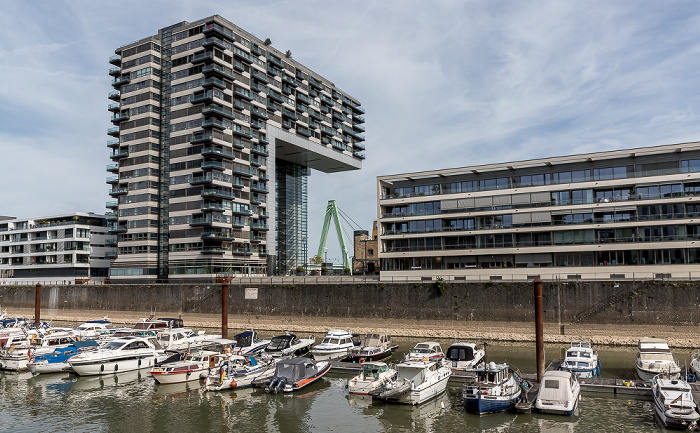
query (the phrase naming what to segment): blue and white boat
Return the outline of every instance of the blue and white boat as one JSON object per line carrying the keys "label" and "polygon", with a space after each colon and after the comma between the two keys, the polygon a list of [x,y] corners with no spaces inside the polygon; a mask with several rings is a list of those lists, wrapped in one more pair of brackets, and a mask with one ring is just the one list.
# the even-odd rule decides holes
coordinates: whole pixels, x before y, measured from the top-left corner
{"label": "blue and white boat", "polygon": [[499,364],[491,362],[475,369],[475,377],[465,384],[463,391],[463,400],[467,411],[480,414],[484,414],[505,411],[511,409],[521,398],[521,379],[518,373],[510,368],[507,363]]}
{"label": "blue and white boat", "polygon": [[570,346],[567,350],[564,362],[560,365],[560,370],[568,371],[580,378],[592,378],[600,375],[600,361],[597,352],[593,350],[589,342],[571,342]]}
{"label": "blue and white boat", "polygon": [[89,339],[88,341],[76,341],[65,347],[61,347],[48,354],[38,355],[30,359],[27,365],[32,374],[51,373],[70,371],[71,369],[68,360],[83,350],[98,349],[98,343]]}
{"label": "blue and white boat", "polygon": [[236,343],[233,349],[234,353],[241,355],[256,354],[261,352],[270,344],[271,340],[264,340],[260,339],[255,331],[250,330],[237,334],[234,338]]}

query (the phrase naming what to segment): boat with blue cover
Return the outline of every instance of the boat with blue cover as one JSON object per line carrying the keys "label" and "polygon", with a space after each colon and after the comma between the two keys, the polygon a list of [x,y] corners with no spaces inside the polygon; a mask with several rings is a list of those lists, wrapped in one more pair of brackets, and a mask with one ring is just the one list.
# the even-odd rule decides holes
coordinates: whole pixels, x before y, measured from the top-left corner
{"label": "boat with blue cover", "polygon": [[490,362],[475,369],[475,376],[465,384],[463,391],[463,399],[467,411],[480,414],[484,414],[505,411],[510,409],[521,399],[521,376],[509,367],[508,363],[498,364]]}
{"label": "boat with blue cover", "polygon": [[68,359],[78,354],[79,352],[98,348],[98,343],[92,340],[85,341],[76,341],[65,347],[61,347],[48,354],[38,355],[32,358],[27,365],[32,374],[51,373],[70,371],[71,369]]}

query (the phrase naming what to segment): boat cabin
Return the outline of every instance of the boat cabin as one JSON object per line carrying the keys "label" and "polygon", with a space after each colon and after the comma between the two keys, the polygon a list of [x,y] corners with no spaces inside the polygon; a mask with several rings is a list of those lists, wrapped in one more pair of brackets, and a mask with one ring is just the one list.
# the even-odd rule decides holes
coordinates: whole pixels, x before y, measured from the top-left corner
{"label": "boat cabin", "polygon": [[546,402],[566,402],[571,400],[574,393],[575,381],[576,383],[575,375],[567,371],[547,371],[542,378],[542,383],[537,397],[539,401]]}
{"label": "boat cabin", "polygon": [[246,331],[236,335],[234,338],[236,343],[236,347],[249,347],[262,341],[258,336],[255,331]]}
{"label": "boat cabin", "polygon": [[436,371],[439,367],[438,362],[431,362],[427,363],[422,361],[406,361],[396,365],[397,375],[397,379],[405,379],[409,382],[411,382],[416,386],[422,384],[426,379],[426,371]]}
{"label": "boat cabin", "polygon": [[142,321],[135,324],[133,329],[141,330],[145,330],[160,331],[169,329],[170,325],[168,321],[158,319],[156,320],[152,320],[142,319]]}
{"label": "boat cabin", "polygon": [[482,386],[494,386],[499,385],[508,379],[509,373],[508,364],[498,364],[491,362],[482,367],[475,369],[475,382],[478,382]]}
{"label": "boat cabin", "polygon": [[38,346],[45,347],[66,345],[71,343],[75,341],[75,337],[73,335],[63,332],[59,332],[61,333],[56,333],[42,336],[32,341],[32,346]]}
{"label": "boat cabin", "polygon": [[474,360],[475,356],[476,345],[473,343],[455,343],[449,347],[446,356],[447,359],[453,361],[470,361]]}
{"label": "boat cabin", "polygon": [[380,374],[387,371],[389,369],[387,364],[382,362],[366,362],[361,366],[363,367],[362,374],[362,378],[365,380],[374,380],[378,379]]}
{"label": "boat cabin", "polygon": [[330,329],[320,344],[343,345],[347,345],[349,344],[354,345],[353,335],[348,332],[341,330],[335,329]]}
{"label": "boat cabin", "polygon": [[280,361],[276,367],[275,376],[287,378],[287,383],[296,383],[317,373],[315,364],[309,358],[301,357]]}
{"label": "boat cabin", "polygon": [[386,334],[366,334],[363,338],[361,344],[362,347],[388,347],[391,343],[391,336]]}
{"label": "boat cabin", "polygon": [[182,319],[176,318],[159,318],[155,320],[162,321],[163,321],[167,323],[169,328],[175,329],[178,328],[182,328],[184,327],[184,323]]}
{"label": "boat cabin", "polygon": [[417,344],[411,351],[409,355],[409,359],[417,359],[428,358],[433,359],[444,356],[443,352],[439,343],[435,342],[423,342]]}

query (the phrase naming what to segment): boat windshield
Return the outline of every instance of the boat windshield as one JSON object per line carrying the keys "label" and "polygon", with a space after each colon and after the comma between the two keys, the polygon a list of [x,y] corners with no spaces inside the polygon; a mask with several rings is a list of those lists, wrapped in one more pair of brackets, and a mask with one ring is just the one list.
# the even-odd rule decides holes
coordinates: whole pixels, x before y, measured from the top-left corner
{"label": "boat windshield", "polygon": [[111,341],[113,342],[110,342],[101,347],[102,349],[109,350],[116,350],[122,347],[125,343],[123,342]]}
{"label": "boat windshield", "polygon": [[379,373],[383,372],[388,371],[388,366],[384,365],[363,364],[365,365],[363,367],[365,379],[374,379],[378,378]]}
{"label": "boat windshield", "polygon": [[662,387],[661,389],[662,391],[679,392],[689,392],[691,391],[690,388],[682,388],[666,387]]}
{"label": "boat windshield", "polygon": [[453,360],[470,361],[474,359],[474,355],[472,347],[451,347],[448,349],[447,358]]}
{"label": "boat windshield", "polygon": [[278,350],[283,349],[289,346],[289,343],[290,339],[285,337],[286,338],[281,338],[276,337],[272,338],[271,342],[268,347],[268,349],[273,350]]}
{"label": "boat windshield", "polygon": [[569,357],[591,358],[591,354],[589,352],[572,350],[568,351],[566,356]]}
{"label": "boat windshield", "polygon": [[675,362],[671,353],[640,353],[639,356],[642,361],[654,361]]}

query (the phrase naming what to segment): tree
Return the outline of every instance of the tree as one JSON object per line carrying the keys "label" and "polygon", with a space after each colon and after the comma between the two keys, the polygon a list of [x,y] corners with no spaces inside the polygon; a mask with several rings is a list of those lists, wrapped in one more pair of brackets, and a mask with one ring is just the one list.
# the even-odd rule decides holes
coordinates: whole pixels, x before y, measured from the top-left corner
{"label": "tree", "polygon": [[286,58],[290,59],[292,58],[292,54],[290,50],[287,50],[285,54]]}
{"label": "tree", "polygon": [[271,41],[269,38],[266,38],[264,42],[264,45],[268,46],[271,45],[272,42]]}
{"label": "tree", "polygon": [[323,263],[323,259],[320,255],[316,255],[314,256],[309,258],[310,263],[317,265],[319,265]]}

